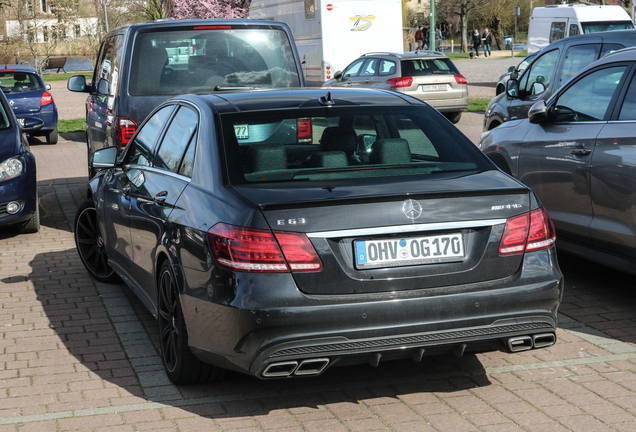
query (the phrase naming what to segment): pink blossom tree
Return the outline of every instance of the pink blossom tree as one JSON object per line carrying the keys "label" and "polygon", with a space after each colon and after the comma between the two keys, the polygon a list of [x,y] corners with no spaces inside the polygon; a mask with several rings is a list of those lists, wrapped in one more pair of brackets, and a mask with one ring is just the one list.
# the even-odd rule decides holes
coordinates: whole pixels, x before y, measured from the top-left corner
{"label": "pink blossom tree", "polygon": [[167,6],[169,16],[176,19],[211,18],[242,18],[247,17],[249,9],[250,0],[170,0],[168,7]]}

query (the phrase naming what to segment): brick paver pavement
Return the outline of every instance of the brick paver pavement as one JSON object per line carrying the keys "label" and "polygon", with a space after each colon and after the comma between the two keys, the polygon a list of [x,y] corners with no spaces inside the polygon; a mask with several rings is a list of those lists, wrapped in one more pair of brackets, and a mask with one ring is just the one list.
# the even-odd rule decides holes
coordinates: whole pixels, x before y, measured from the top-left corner
{"label": "brick paver pavement", "polygon": [[515,354],[496,352],[475,355],[424,358],[422,362],[400,361],[381,363],[377,369],[367,365],[331,369],[322,377],[292,380],[264,381],[231,372],[222,382],[193,386],[174,386],[166,379],[157,354],[155,320],[124,287],[96,283],[85,272],[76,253],[70,226],[76,208],[83,200],[86,169],[85,145],[81,141],[63,140],[56,145],[34,144],[32,148],[37,157],[43,226],[38,234],[17,235],[10,229],[0,231],[0,432],[51,431],[286,431],[528,431],[636,431],[636,302],[634,278],[566,255],[560,257],[567,279],[557,344],[551,348]]}

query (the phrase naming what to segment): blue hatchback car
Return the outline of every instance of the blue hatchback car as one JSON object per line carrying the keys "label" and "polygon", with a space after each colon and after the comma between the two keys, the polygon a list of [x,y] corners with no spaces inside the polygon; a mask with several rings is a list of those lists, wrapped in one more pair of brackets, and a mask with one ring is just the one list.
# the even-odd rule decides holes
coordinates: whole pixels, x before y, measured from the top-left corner
{"label": "blue hatchback car", "polygon": [[24,118],[29,117],[40,119],[43,123],[42,128],[31,135],[45,136],[47,144],[56,144],[58,140],[58,131],[57,126],[58,116],[57,109],[50,91],[50,85],[45,85],[41,77],[34,67],[18,65],[6,65],[0,71],[0,87],[4,93],[20,125],[24,125]]}
{"label": "blue hatchback car", "polygon": [[0,91],[0,227],[9,226],[16,226],[19,233],[33,233],[39,231],[40,224],[39,215],[35,157],[30,150],[25,132],[31,133],[40,131],[44,123],[36,117],[25,117],[23,121],[24,125],[20,126],[15,115],[11,112],[9,100]]}

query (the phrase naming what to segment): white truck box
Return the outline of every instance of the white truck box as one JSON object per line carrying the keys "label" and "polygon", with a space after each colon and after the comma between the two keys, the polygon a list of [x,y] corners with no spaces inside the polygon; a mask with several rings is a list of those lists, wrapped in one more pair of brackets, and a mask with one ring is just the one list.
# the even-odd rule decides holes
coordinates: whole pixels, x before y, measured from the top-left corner
{"label": "white truck box", "polygon": [[362,54],[370,52],[403,52],[402,11],[401,0],[252,0],[248,17],[256,19],[269,19],[287,22],[293,33],[300,59],[304,61],[303,68],[308,86],[319,86]]}
{"label": "white truck box", "polygon": [[591,5],[572,4],[541,7],[535,8],[531,15],[528,36],[527,53],[531,54],[539,51],[553,42],[568,36],[614,30],[634,29],[634,25],[629,15],[622,7],[614,5],[597,6]]}

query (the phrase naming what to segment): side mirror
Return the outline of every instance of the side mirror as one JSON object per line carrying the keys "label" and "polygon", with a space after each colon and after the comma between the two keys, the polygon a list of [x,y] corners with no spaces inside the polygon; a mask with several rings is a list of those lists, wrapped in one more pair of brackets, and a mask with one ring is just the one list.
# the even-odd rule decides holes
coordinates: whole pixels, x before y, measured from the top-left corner
{"label": "side mirror", "polygon": [[519,84],[517,80],[512,78],[507,81],[506,86],[506,92],[509,97],[514,98],[518,98],[519,96]]}
{"label": "side mirror", "polygon": [[77,75],[70,77],[67,83],[67,90],[75,92],[89,92],[89,89],[87,85],[85,76],[81,75]]}
{"label": "side mirror", "polygon": [[519,75],[519,71],[515,69],[511,72],[510,73],[509,78],[517,80]]}
{"label": "side mirror", "polygon": [[511,66],[508,68],[508,72],[512,72],[516,70],[516,67],[515,66]]}
{"label": "side mirror", "polygon": [[29,133],[34,132],[40,130],[43,126],[44,124],[42,120],[36,118],[28,117],[24,119],[23,124],[20,125],[22,131],[26,133]]}
{"label": "side mirror", "polygon": [[90,160],[90,164],[91,168],[111,168],[115,167],[117,158],[117,146],[111,146],[96,151],[91,155]]}
{"label": "side mirror", "polygon": [[50,90],[51,89],[51,85],[47,84],[45,84],[45,88],[46,90]]}
{"label": "side mirror", "polygon": [[110,93],[109,88],[109,84],[107,80],[103,78],[99,78],[97,85],[97,93],[101,95],[109,95]]}
{"label": "side mirror", "polygon": [[338,71],[334,74],[333,78],[337,80],[341,79],[342,75],[342,71]]}
{"label": "side mirror", "polygon": [[528,113],[529,122],[535,124],[546,123],[548,115],[548,110],[545,101],[541,100],[533,105],[530,109]]}

